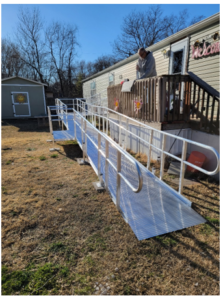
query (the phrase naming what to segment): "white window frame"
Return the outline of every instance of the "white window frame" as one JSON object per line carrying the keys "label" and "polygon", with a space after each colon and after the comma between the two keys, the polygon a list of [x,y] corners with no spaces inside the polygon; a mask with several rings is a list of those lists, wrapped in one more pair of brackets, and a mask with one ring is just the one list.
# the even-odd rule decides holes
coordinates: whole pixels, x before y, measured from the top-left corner
{"label": "white window frame", "polygon": [[[171,53],[170,51],[169,69],[169,74],[173,75],[173,58],[174,52],[176,52],[182,50],[183,50],[183,57],[182,66],[182,70],[181,74],[184,75],[186,72],[186,65],[188,54],[188,49],[189,39],[188,37],[186,38],[181,40],[173,44],[171,44],[171,49],[170,47]],[[174,74],[178,74],[180,73],[176,73]]]}
{"label": "white window frame", "polygon": [[[91,97],[95,96],[96,95],[96,81],[91,81],[90,84],[90,91]],[[95,88],[93,90],[92,87],[92,83],[94,83],[95,84]],[[95,92],[92,96],[92,91],[95,91]]]}
{"label": "white window frame", "polygon": [[[186,73],[187,62],[188,54],[189,41],[189,37],[187,37],[175,43],[171,44],[170,50],[171,50],[170,54],[169,67],[169,74],[171,75],[178,74],[185,75]],[[182,67],[182,71],[179,73],[173,73],[173,60],[174,52],[181,51],[179,50],[183,50]],[[181,100],[180,107],[181,105],[180,112],[181,113],[182,113],[183,107],[183,101],[182,101],[184,94],[184,90],[185,84],[183,81],[181,84]],[[169,104],[171,108],[171,103],[169,100]]]}
{"label": "white window frame", "polygon": [[[14,116],[19,117],[24,117],[31,116],[30,103],[29,98],[29,94],[28,92],[20,91],[15,91],[11,92],[11,93],[13,108]],[[28,108],[29,114],[25,115],[17,115],[16,112],[15,106],[17,105],[28,105]],[[14,100],[13,94],[18,94],[20,93],[27,94],[27,103],[15,103]]]}
{"label": "white window frame", "polygon": [[[109,73],[108,76],[108,85],[111,86],[115,85],[115,74],[113,73]],[[113,76],[113,80],[111,82],[110,80],[110,76]],[[112,83],[112,84],[111,85],[111,83]]]}

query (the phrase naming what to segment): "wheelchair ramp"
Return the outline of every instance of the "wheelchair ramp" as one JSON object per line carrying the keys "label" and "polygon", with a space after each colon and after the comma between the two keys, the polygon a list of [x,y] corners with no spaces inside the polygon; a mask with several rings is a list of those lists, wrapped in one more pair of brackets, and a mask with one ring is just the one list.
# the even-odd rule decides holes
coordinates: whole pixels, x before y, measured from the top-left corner
{"label": "wheelchair ramp", "polygon": [[[146,169],[143,165],[139,164],[143,179],[143,185],[142,190],[138,193],[134,193],[123,180],[121,181],[120,202],[120,206],[121,212],[125,220],[130,226],[139,241],[141,240],[197,225],[207,221],[197,213],[190,207],[191,202],[177,193],[174,193],[166,188],[159,179]],[[87,139],[87,154],[94,169],[97,170],[98,162],[98,152],[92,140],[97,144],[97,134],[92,126],[87,129],[88,138]],[[136,185],[138,180],[136,171],[131,163],[123,156],[121,169],[124,176],[134,185]],[[108,172],[108,189],[115,204],[116,204],[116,174],[112,167],[109,167]],[[117,163],[117,150],[113,147],[109,145],[109,158],[115,166]],[[76,125],[77,139],[78,143],[81,144],[81,125],[77,117],[77,127]],[[102,156],[101,161],[101,169],[100,171],[105,181],[105,160]],[[105,152],[105,141],[102,137],[101,143],[101,147]]]}
{"label": "wheelchair ramp", "polygon": [[[146,168],[137,161],[143,181],[142,189],[137,193],[132,190],[123,178],[121,178],[119,200],[119,210],[125,220],[132,229],[138,240],[147,239],[156,236],[179,230],[206,222],[207,221],[191,208],[191,202],[183,196],[175,191],[169,188]],[[91,164],[97,175],[101,174],[103,181],[108,183],[106,187],[110,194],[114,203],[117,205],[117,170],[112,166],[117,166],[117,153],[119,150],[112,140],[105,134],[101,133],[89,122],[85,118],[86,125],[83,129],[83,116],[77,112],[74,120],[67,118],[67,130],[60,132],[53,132],[55,140],[62,139],[66,140],[70,137],[74,140],[74,135],[81,148],[85,145],[86,154]],[[121,159],[121,173],[127,181],[134,186],[138,186],[139,178],[135,165],[130,160],[134,160],[128,152],[122,150]],[[108,157],[102,155],[99,153],[108,153]],[[107,157],[111,163],[108,165]],[[112,143],[107,143],[109,138]],[[100,152],[98,149],[100,143]],[[106,151],[106,145],[109,145]],[[100,141],[98,140],[100,134]]]}

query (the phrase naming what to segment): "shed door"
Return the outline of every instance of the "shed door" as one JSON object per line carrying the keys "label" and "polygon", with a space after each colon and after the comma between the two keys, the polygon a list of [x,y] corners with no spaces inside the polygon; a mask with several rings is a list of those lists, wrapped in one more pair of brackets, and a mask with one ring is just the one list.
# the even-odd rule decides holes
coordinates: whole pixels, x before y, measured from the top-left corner
{"label": "shed door", "polygon": [[30,116],[31,116],[30,105],[29,100],[29,96],[28,92],[13,92],[11,93],[12,97],[12,101],[14,116],[16,117],[20,117],[25,116],[23,117]]}

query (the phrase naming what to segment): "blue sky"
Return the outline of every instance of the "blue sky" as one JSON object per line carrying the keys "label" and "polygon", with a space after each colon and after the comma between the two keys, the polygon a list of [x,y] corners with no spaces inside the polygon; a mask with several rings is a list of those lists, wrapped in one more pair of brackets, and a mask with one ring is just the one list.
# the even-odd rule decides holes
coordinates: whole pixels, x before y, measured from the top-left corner
{"label": "blue sky", "polygon": [[[93,61],[98,57],[102,55],[112,54],[112,43],[119,33],[123,19],[126,15],[133,11],[137,11],[142,12],[148,9],[152,4],[34,4],[40,8],[41,15],[48,25],[54,20],[78,25],[78,41],[81,46],[77,49],[78,55],[77,60]],[[220,11],[220,4],[160,4],[163,10],[165,15],[174,14],[181,10],[187,8],[191,18],[197,15],[204,15],[206,18]],[[2,38],[9,37],[13,40],[17,22],[18,22],[17,15],[20,4],[1,4],[1,32]],[[23,6],[34,6],[31,4],[23,4]]]}

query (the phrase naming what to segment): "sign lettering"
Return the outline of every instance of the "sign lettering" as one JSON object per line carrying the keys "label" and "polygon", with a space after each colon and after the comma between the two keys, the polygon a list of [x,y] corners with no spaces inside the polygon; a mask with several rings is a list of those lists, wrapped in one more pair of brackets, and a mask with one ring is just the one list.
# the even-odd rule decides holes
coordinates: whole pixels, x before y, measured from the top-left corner
{"label": "sign lettering", "polygon": [[204,42],[203,47],[195,48],[192,44],[192,59],[198,58],[200,57],[207,56],[212,54],[219,53],[220,51],[220,42],[217,42],[210,44],[207,48],[206,43],[207,42]]}

